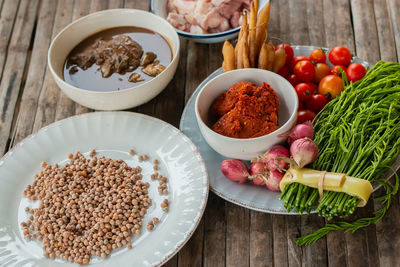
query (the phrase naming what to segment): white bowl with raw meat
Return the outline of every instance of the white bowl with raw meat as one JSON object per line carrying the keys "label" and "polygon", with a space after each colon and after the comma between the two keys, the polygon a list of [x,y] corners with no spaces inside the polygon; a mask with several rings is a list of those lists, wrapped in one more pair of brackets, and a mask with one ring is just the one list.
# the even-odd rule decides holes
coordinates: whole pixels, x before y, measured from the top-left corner
{"label": "white bowl with raw meat", "polygon": [[[215,43],[222,42],[229,39],[235,38],[238,34],[240,30],[240,12],[244,9],[248,9],[252,0],[164,0],[151,0],[150,4],[150,8],[153,13],[169,21],[176,30],[179,35],[199,43]],[[259,0],[259,10],[266,4],[270,0]]]}

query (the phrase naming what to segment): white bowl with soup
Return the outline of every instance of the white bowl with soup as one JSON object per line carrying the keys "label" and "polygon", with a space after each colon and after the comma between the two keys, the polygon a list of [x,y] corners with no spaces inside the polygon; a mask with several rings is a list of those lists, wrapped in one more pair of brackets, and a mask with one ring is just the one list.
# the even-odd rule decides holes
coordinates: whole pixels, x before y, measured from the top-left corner
{"label": "white bowl with soup", "polygon": [[132,9],[111,9],[90,14],[73,22],[66,27],[55,37],[50,46],[48,54],[48,64],[51,72],[57,84],[64,93],[73,100],[81,105],[98,110],[118,110],[132,108],[147,102],[159,94],[173,78],[178,64],[180,44],[178,35],[173,27],[165,20],[149,12]]}

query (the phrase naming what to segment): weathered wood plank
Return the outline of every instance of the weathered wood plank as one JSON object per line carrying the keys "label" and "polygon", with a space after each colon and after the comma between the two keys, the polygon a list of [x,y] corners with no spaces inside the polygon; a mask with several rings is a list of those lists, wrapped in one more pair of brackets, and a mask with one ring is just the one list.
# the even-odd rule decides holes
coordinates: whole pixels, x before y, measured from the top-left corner
{"label": "weathered wood plank", "polygon": [[163,265],[163,266],[168,267],[176,267],[178,264],[178,254],[175,254],[177,255],[173,255],[175,256],[171,258],[168,262]]}
{"label": "weathered wood plank", "polygon": [[325,35],[326,39],[326,43],[329,48],[336,46],[342,45],[350,49],[354,54],[354,40],[353,27],[351,21],[351,16],[349,0],[338,0],[334,1],[328,0],[323,0],[324,19]]}
{"label": "weathered wood plank", "polygon": [[271,215],[272,219],[273,239],[273,253],[274,257],[273,262],[274,266],[281,267],[288,266],[289,263],[288,258],[288,239],[287,230],[286,215]]}
{"label": "weathered wood plank", "polygon": [[90,7],[90,13],[106,9],[108,8],[108,1],[106,0],[91,0]]}
{"label": "weathered wood plank", "polygon": [[124,7],[127,8],[140,9],[145,10],[149,10],[149,1],[135,0],[125,0],[125,2]]}
{"label": "weathered wood plank", "polygon": [[249,247],[249,224],[250,222],[249,209],[244,208],[236,205],[229,202],[226,202],[226,258],[226,266],[249,266],[249,258],[250,254]]}
{"label": "weathered wood plank", "polygon": [[398,58],[400,58],[400,1],[396,0],[387,0],[387,7],[389,11],[389,16],[390,18],[393,31],[393,35],[395,39],[395,43],[397,52]]}
{"label": "weathered wood plank", "polygon": [[250,211],[250,245],[249,243],[250,251],[250,266],[258,267],[259,266],[273,266],[273,258],[274,260],[273,251],[273,232],[271,215],[255,211]]}
{"label": "weathered wood plank", "polygon": [[7,54],[7,61],[4,66],[3,76],[0,85],[0,150],[2,154],[4,153],[11,133],[10,134],[17,99],[19,94],[23,76],[23,71],[25,67],[28,51],[35,22],[35,18],[38,6],[38,0],[31,1],[23,1],[19,6],[15,23]]}
{"label": "weathered wood plank", "polygon": [[377,28],[375,20],[374,7],[372,0],[351,0],[351,7],[353,20],[355,41],[356,46],[357,56],[358,56],[371,63],[374,64],[379,60],[379,44],[378,39]]}
{"label": "weathered wood plank", "polygon": [[124,5],[124,0],[110,0],[108,6],[109,9],[122,8]]}
{"label": "weathered wood plank", "polygon": [[378,36],[380,55],[380,59],[388,61],[397,61],[396,53],[395,38],[394,40],[393,29],[389,15],[388,7],[385,0],[373,0],[374,7],[373,5],[374,10]]}
{"label": "weathered wood plank", "polygon": [[185,95],[185,103],[189,99],[192,94],[199,84],[207,77],[208,73],[207,68],[201,66],[207,66],[207,57],[203,56],[208,53],[208,47],[206,44],[202,44],[194,43],[193,41],[189,41],[187,47],[187,67],[186,72]]}
{"label": "weathered wood plank", "polygon": [[33,47],[31,60],[26,82],[22,97],[14,134],[10,147],[24,138],[32,132],[33,125],[38,103],[41,88],[43,84],[46,71],[47,61],[47,53],[50,43],[57,5],[57,1],[49,0],[43,0],[40,8]]}
{"label": "weathered wood plank", "polygon": [[290,35],[290,39],[291,43],[301,45],[310,45],[310,40],[308,32],[308,26],[306,12],[307,14],[307,7],[303,1],[299,0],[289,1],[289,9],[285,13],[289,15],[290,19],[289,29]]}
{"label": "weathered wood plank", "polygon": [[324,23],[324,11],[323,6],[321,2],[316,2],[313,0],[306,0],[307,8],[307,19],[308,29],[307,29],[309,37],[310,43],[311,45],[316,46],[322,47],[326,45],[326,41]]}
{"label": "weathered wood plank", "polygon": [[[35,132],[41,128],[55,121],[55,113],[57,106],[57,101],[61,93],[54,80],[48,68],[47,68],[42,89],[40,95],[35,120],[33,127],[33,132]],[[67,25],[71,22],[72,16],[73,7],[73,3],[65,1],[59,1],[57,7],[52,35],[53,37]]]}
{"label": "weathered wood plank", "polygon": [[[317,243],[302,248],[303,251],[302,266],[313,266],[317,267],[322,266],[328,266],[327,251],[326,237],[320,239]],[[301,217],[301,222],[302,228],[301,232],[303,236],[310,234],[317,230],[325,225],[325,220],[317,215],[305,215]],[[341,247],[340,250],[344,250]]]}
{"label": "weathered wood plank", "polygon": [[19,1],[13,0],[6,0],[2,3],[2,7],[0,15],[0,81],[2,76],[5,63],[7,56],[7,48],[11,39],[11,35],[14,24],[19,3]]}
{"label": "weathered wood plank", "polygon": [[[400,251],[400,226],[398,222],[400,221],[400,200],[399,195],[395,195],[397,196],[392,197],[392,204],[385,217],[376,225],[376,229],[377,243],[379,254],[379,260],[380,266],[400,266],[400,259],[398,255],[398,251]],[[375,210],[382,208],[382,206],[375,204]],[[378,193],[378,195],[382,195],[384,193],[382,189]]]}
{"label": "weathered wood plank", "polygon": [[178,255],[178,266],[192,266],[201,267],[202,265],[203,259],[202,255],[203,247],[204,222],[204,220],[203,219],[199,224],[196,230],[193,235],[183,248],[180,251]]}
{"label": "weathered wood plank", "polygon": [[301,218],[302,217],[294,215],[296,216],[286,216],[286,221],[287,243],[287,252],[288,262],[289,266],[301,266],[303,260],[302,249],[301,247],[297,246],[296,241],[301,235],[302,224],[301,222]]}
{"label": "weathered wood plank", "polygon": [[226,231],[225,206],[225,201],[214,194],[210,192],[207,207],[204,216],[204,249],[203,253],[204,255],[204,259],[203,263],[205,267],[221,267],[225,266],[225,256],[226,244],[225,235]]}

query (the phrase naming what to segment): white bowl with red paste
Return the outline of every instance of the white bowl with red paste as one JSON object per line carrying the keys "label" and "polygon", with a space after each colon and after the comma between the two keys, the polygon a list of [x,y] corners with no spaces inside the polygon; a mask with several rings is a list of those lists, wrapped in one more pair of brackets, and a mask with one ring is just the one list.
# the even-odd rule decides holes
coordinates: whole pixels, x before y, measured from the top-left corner
{"label": "white bowl with red paste", "polygon": [[[202,134],[207,143],[217,152],[225,157],[245,160],[249,160],[261,154],[267,150],[272,146],[283,142],[288,138],[284,135],[296,124],[298,104],[298,100],[297,95],[292,85],[280,75],[266,70],[260,69],[246,68],[248,69],[238,69],[221,74],[209,81],[201,90],[197,96],[195,106],[196,119]],[[212,128],[212,122],[209,115],[210,108],[219,95],[227,91],[230,86],[241,81],[248,81],[261,86],[263,82],[267,82],[276,93],[280,103],[278,113],[278,129],[268,134],[262,136],[251,138],[234,138],[225,136],[216,132]]]}
{"label": "white bowl with red paste", "polygon": [[[111,9],[90,14],[75,21],[68,25],[55,37],[50,46],[48,54],[48,64],[55,81],[61,90],[69,97],[76,102],[87,107],[98,110],[118,110],[136,107],[149,101],[160,93],[168,84],[172,79],[175,73],[179,60],[180,40],[174,28],[165,20],[149,12],[133,9]],[[139,84],[132,83],[131,87],[126,88],[119,90],[100,91],[83,89],[66,82],[64,78],[64,66],[67,58],[72,50],[84,40],[96,33],[111,28],[117,28],[119,27],[137,27],[146,29],[154,32],[162,36],[168,43],[171,49],[171,60],[164,70],[155,77]],[[145,47],[142,48],[146,51]]]}
{"label": "white bowl with red paste", "polygon": [[[236,21],[235,16],[231,15],[232,12],[230,10],[232,6],[235,6],[235,2],[244,4],[242,7],[250,4],[251,0],[195,0],[191,1],[183,0],[151,0],[150,4],[150,8],[153,13],[165,19],[168,19],[169,12],[168,7],[168,2],[171,1],[176,2],[177,6],[182,5],[182,9],[188,10],[189,14],[178,14],[178,16],[183,15],[188,15],[194,19],[190,25],[194,25],[198,29],[198,24],[206,24],[204,21],[210,17],[215,21],[220,17],[221,21],[218,22],[218,27],[211,30],[214,32],[206,33],[191,32],[187,29],[185,30],[178,25],[179,21],[183,19],[178,17],[175,19],[176,23],[170,20],[175,26],[175,28],[179,35],[187,39],[200,43],[216,43],[237,37],[241,27]],[[193,8],[190,7],[195,1],[202,5],[205,4],[213,4],[218,10],[218,14],[213,10],[210,12],[209,8],[201,6]],[[266,4],[270,0],[259,0],[259,11]],[[226,23],[226,20],[229,21],[230,27],[226,28],[220,27]],[[231,6],[220,6],[229,4]],[[201,20],[201,23],[195,22]]]}

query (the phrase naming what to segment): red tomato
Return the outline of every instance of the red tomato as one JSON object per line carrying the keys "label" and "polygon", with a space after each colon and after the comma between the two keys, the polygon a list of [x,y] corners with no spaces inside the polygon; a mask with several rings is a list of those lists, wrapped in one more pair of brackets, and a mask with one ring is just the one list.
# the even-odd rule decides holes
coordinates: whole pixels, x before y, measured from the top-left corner
{"label": "red tomato", "polygon": [[299,102],[298,108],[298,112],[299,110],[303,110],[305,107],[304,103],[303,102]]}
{"label": "red tomato", "polygon": [[287,44],[280,44],[275,47],[275,51],[281,47],[282,46],[284,46],[284,48],[286,55],[286,59],[285,64],[288,65],[290,64],[293,58],[294,54],[294,52],[291,46]]}
{"label": "red tomato", "polygon": [[305,60],[310,61],[309,58],[308,58],[305,56],[296,56],[298,57],[294,57],[291,62],[290,65],[290,70],[293,72],[295,65],[299,62]]}
{"label": "red tomato", "polygon": [[289,68],[287,65],[285,65],[276,73],[278,74],[287,79],[288,79],[289,75],[290,75]]}
{"label": "red tomato", "polygon": [[306,103],[306,108],[316,113],[317,113],[322,110],[322,109],[328,102],[328,98],[327,100],[326,96],[319,94],[315,94],[311,95],[309,100]]}
{"label": "red tomato", "polygon": [[299,112],[298,110],[297,120],[297,124],[299,124],[303,123],[307,121],[311,121],[315,118],[316,114],[312,111],[308,110],[300,110]]}
{"label": "red tomato", "polygon": [[351,58],[352,57],[351,54],[350,50],[345,47],[341,46],[337,46],[339,47],[334,47],[329,53],[328,58],[329,56],[329,61],[334,65],[342,65],[347,66],[350,64]]}
{"label": "red tomato", "polygon": [[339,77],[335,75],[328,75],[323,78],[319,84],[318,90],[319,94],[325,95],[328,99],[332,98],[332,99],[340,95],[340,94],[343,90],[343,83],[342,78]]}
{"label": "red tomato", "polygon": [[366,72],[366,70],[364,66],[358,63],[353,63],[349,65],[346,71],[347,79],[350,81],[355,82],[361,79],[365,76]]}
{"label": "red tomato", "polygon": [[312,82],[308,82],[305,84],[309,85],[311,93],[311,94],[315,94],[318,93],[318,89],[317,84],[316,84]]}
{"label": "red tomato", "polygon": [[315,49],[310,53],[309,58],[312,62],[317,63],[325,63],[326,61],[326,56],[323,50],[321,49]]}
{"label": "red tomato", "polygon": [[344,66],[340,65],[336,65],[332,68],[331,73],[340,77],[341,77],[342,73],[341,74],[342,69],[345,73],[347,68]]}
{"label": "red tomato", "polygon": [[299,102],[307,101],[310,98],[311,94],[311,89],[309,85],[305,83],[300,83],[295,86],[295,89],[298,96]]}
{"label": "red tomato", "polygon": [[290,83],[294,86],[295,86],[300,82],[295,74],[292,74],[287,78]]}
{"label": "red tomato", "polygon": [[327,76],[327,75],[331,74],[331,71],[328,65],[324,63],[317,63],[315,67],[315,80],[317,83],[321,81],[323,77]]}
{"label": "red tomato", "polygon": [[304,60],[297,63],[294,68],[294,74],[298,77],[300,81],[307,82],[313,81],[315,78],[315,68],[313,64],[309,61]]}

